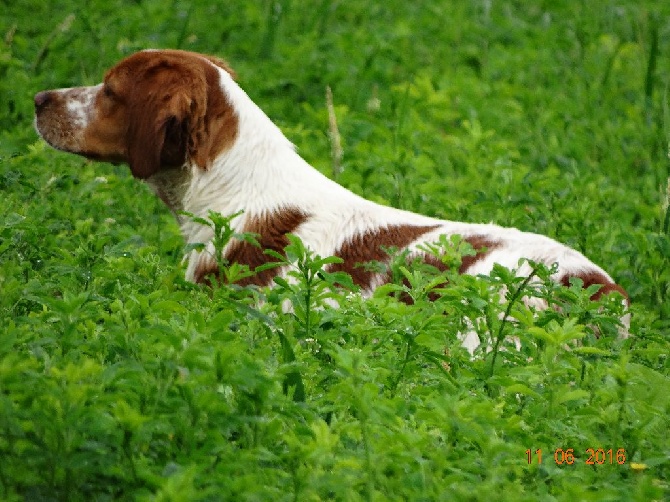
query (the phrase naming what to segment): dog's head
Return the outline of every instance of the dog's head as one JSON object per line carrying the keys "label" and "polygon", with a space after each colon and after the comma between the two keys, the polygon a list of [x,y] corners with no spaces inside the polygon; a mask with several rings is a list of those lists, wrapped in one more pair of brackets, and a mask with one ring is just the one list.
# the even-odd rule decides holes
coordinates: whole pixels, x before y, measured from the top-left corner
{"label": "dog's head", "polygon": [[40,135],[55,148],[96,160],[128,163],[134,176],[145,180],[163,169],[181,166],[190,161],[205,169],[220,152],[230,147],[236,138],[238,119],[220,84],[220,68],[233,75],[226,62],[217,58],[183,51],[167,50],[149,50],[136,53],[123,60],[105,74],[104,82],[95,86],[43,91],[35,96],[36,128]]}

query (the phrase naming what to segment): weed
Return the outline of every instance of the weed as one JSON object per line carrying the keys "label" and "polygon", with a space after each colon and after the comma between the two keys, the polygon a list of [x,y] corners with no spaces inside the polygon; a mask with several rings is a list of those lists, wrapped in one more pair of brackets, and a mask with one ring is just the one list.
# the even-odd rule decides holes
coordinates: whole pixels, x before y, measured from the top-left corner
{"label": "weed", "polygon": [[[165,3],[152,0],[124,3],[7,2],[0,19],[0,223],[0,497],[4,500],[410,500],[667,499],[670,493],[669,444],[670,220],[667,201],[668,161],[669,6],[661,1],[579,2],[339,2],[320,0],[298,5],[287,0]],[[284,273],[270,290],[233,285],[256,272],[225,261],[221,251],[232,238],[253,244],[254,236],[236,233],[228,215],[210,214],[198,221],[212,229],[222,282],[205,288],[184,282],[181,235],[171,213],[122,166],[94,164],[47,148],[32,131],[33,95],[42,89],[94,84],[119,58],[144,47],[171,47],[216,54],[230,60],[249,95],[280,125],[308,161],[349,188],[377,201],[448,219],[497,223],[549,235],[581,251],[608,270],[631,296],[631,339],[617,340],[620,297],[594,302],[578,281],[565,288],[548,280],[552,269],[538,266],[525,278],[499,267],[488,277],[458,276],[458,262],[472,250],[458,240],[438,242],[432,249],[447,261],[445,272],[393,257],[387,265],[396,280],[364,299],[344,275],[327,273],[336,258],[316,256],[297,239],[271,257]],[[471,330],[484,342],[473,357],[460,345],[460,338]],[[525,297],[549,305],[538,310]]]}

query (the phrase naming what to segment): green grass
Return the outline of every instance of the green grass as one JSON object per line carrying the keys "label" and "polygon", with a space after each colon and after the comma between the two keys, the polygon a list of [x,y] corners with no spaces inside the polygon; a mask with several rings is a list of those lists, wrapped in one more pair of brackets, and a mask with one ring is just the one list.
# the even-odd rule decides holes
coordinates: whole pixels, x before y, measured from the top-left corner
{"label": "green grass", "polygon": [[[670,6],[658,1],[541,2],[331,1],[199,2],[3,1],[0,22],[0,500],[660,500],[670,498],[670,224],[669,164]],[[632,337],[624,342],[591,334],[594,325],[610,336],[616,330],[617,304],[594,305],[578,284],[561,289],[544,282],[532,287],[500,268],[490,278],[446,277],[424,267],[406,269],[399,259],[392,271],[411,286],[390,286],[368,301],[328,286],[343,279],[322,273],[325,258],[313,257],[296,241],[289,248],[297,284],[282,283],[270,292],[224,287],[208,290],[183,282],[183,244],[171,215],[124,167],[93,163],[49,149],[32,131],[33,94],[42,89],[98,83],[105,69],[132,51],[148,47],[183,48],[228,58],[247,92],[282,128],[309,162],[347,187],[373,200],[449,219],[498,223],[546,234],[580,250],[609,271],[632,296]],[[455,339],[469,319],[497,349],[472,360]],[[333,171],[325,94],[330,85],[343,148],[341,170]],[[522,293],[547,297],[553,308],[533,314],[517,300]],[[586,465],[588,448],[614,450],[602,465]],[[556,450],[573,450],[575,463],[556,464]],[[521,339],[522,350],[499,351],[513,334]],[[468,251],[443,242],[450,261]],[[437,303],[427,299],[447,278],[450,282]],[[413,296],[413,307],[395,301],[395,292]],[[578,338],[582,345],[569,351],[564,345]],[[502,303],[497,298],[503,286],[511,292]],[[281,313],[284,302],[292,302],[293,313]],[[617,463],[617,450],[625,450],[625,463]],[[322,306],[335,298],[341,309]]]}

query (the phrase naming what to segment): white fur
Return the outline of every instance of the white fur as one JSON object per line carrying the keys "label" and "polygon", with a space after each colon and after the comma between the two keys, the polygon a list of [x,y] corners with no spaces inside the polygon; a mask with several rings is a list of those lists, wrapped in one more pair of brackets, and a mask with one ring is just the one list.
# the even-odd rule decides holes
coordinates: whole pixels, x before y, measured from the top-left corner
{"label": "white fur", "polygon": [[74,124],[82,129],[87,125],[91,117],[95,112],[94,101],[97,94],[102,85],[101,83],[99,85],[90,87],[85,91],[76,94],[67,100],[67,109]]}

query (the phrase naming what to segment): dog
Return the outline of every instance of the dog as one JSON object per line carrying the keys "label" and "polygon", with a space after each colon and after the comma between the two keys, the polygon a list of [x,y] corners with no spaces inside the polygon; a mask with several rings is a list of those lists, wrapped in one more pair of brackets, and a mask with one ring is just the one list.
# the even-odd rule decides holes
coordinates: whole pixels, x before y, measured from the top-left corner
{"label": "dog", "polygon": [[[389,280],[389,275],[360,264],[388,261],[387,249],[400,249],[438,265],[441,261],[423,252],[422,244],[436,242],[442,236],[460,235],[476,252],[471,256],[464,256],[458,272],[466,274],[489,274],[496,263],[515,270],[519,277],[531,273],[528,263],[519,264],[522,258],[557,267],[553,280],[567,286],[572,278],[580,278],[584,287],[600,285],[593,299],[616,292],[628,303],[626,292],[605,271],[578,252],[545,236],[490,224],[475,224],[442,220],[374,203],[348,191],[309,165],[280,130],[236,83],[234,72],[225,61],[216,57],[178,50],[146,50],[128,56],[107,72],[101,85],[44,91],[35,95],[35,126],[40,136],[54,148],[95,160],[128,164],[133,176],[147,183],[176,215],[186,243],[205,243],[205,248],[187,254],[186,280],[200,283],[219,273],[213,242],[213,229],[195,222],[183,212],[204,218],[212,211],[228,216],[243,211],[230,221],[234,231],[258,234],[259,247],[242,240],[231,240],[222,251],[227,261],[248,265],[251,271],[275,259],[263,252],[267,248],[283,255],[290,234],[297,235],[316,255],[340,257],[341,263],[329,265],[329,270],[347,272],[364,295]],[[241,280],[241,285],[271,286],[274,276],[286,272],[280,268],[269,268]]]}

